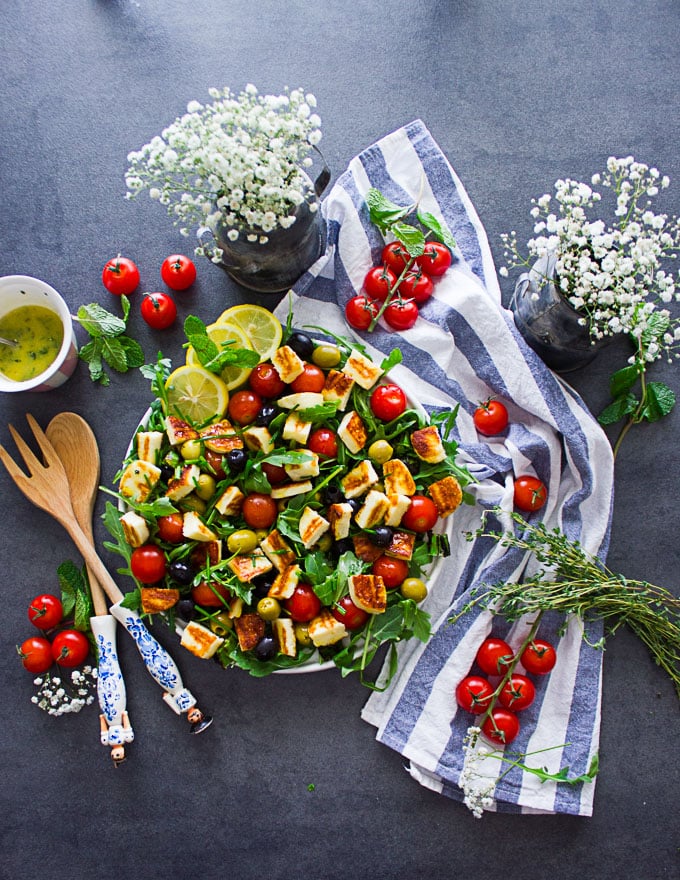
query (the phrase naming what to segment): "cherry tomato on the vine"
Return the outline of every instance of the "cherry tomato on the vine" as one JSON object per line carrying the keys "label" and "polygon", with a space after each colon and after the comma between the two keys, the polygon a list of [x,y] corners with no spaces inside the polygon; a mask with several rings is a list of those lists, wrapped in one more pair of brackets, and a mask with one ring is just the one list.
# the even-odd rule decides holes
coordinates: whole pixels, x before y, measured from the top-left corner
{"label": "cherry tomato on the vine", "polygon": [[308,441],[307,446],[311,451],[324,458],[336,458],[338,453],[338,445],[336,433],[332,429],[322,427],[317,429],[310,434]]}
{"label": "cherry tomato on the vine", "polygon": [[33,636],[25,640],[18,649],[19,654],[23,665],[25,669],[32,673],[41,673],[46,671],[53,665],[52,647],[50,642],[44,637]]}
{"label": "cherry tomato on the vine", "polygon": [[488,681],[481,676],[471,675],[463,679],[458,685],[455,692],[456,700],[459,706],[466,711],[476,715],[480,714],[486,711],[489,706],[494,690]]}
{"label": "cherry tomato on the vine", "polygon": [[482,644],[478,650],[476,657],[476,661],[480,668],[488,675],[504,675],[509,665],[512,661],[514,657],[512,649],[508,643],[499,638],[493,637],[488,637]]}
{"label": "cherry tomato on the vine", "polygon": [[507,409],[504,404],[497,400],[490,398],[479,405],[473,414],[473,421],[478,432],[486,436],[491,436],[496,435],[503,431],[508,425],[508,414]]}
{"label": "cherry tomato on the vine", "polygon": [[548,642],[542,639],[534,639],[523,652],[520,658],[520,661],[525,670],[533,674],[540,675],[548,674],[554,668],[556,661],[556,652],[554,647]]}
{"label": "cherry tomato on the vine", "polygon": [[166,515],[157,518],[158,535],[161,540],[170,543],[176,544],[184,541],[183,528],[183,517],[179,512]]}
{"label": "cherry tomato on the vine", "polygon": [[544,505],[547,499],[547,490],[545,485],[539,478],[529,475],[521,475],[515,479],[514,490],[514,503],[516,507],[523,511],[529,512],[538,510]]}
{"label": "cherry tomato on the vine", "polygon": [[520,711],[525,709],[533,703],[535,696],[535,687],[532,681],[528,677],[518,673],[513,673],[510,678],[503,687],[499,695],[499,702],[503,707],[516,711]]}
{"label": "cherry tomato on the vine", "polygon": [[136,290],[140,281],[140,273],[135,263],[128,258],[119,255],[106,263],[102,272],[102,281],[107,290],[114,295],[119,296],[124,295],[128,296]]}
{"label": "cherry tomato on the vine", "polygon": [[272,398],[280,396],[286,387],[272,363],[264,361],[258,364],[254,367],[248,377],[248,384],[251,390],[265,398]]}
{"label": "cherry tomato on the vine", "polygon": [[285,600],[283,604],[293,621],[299,623],[306,623],[312,620],[319,612],[322,606],[320,599],[318,598],[310,584],[303,582],[297,585],[291,597]]}
{"label": "cherry tomato on the vine", "polygon": [[381,256],[382,263],[392,270],[397,277],[402,273],[411,259],[409,252],[401,242],[397,241],[388,244],[384,247]]}
{"label": "cherry tomato on the vine", "polygon": [[63,617],[63,608],[61,600],[56,596],[49,594],[42,594],[35,597],[31,602],[28,608],[28,616],[31,623],[41,630],[49,630],[58,625],[61,621]]}
{"label": "cherry tomato on the vine", "polygon": [[322,369],[314,364],[310,363],[305,363],[303,372],[291,383],[291,388],[294,393],[307,392],[320,392],[324,387],[326,379],[325,375]]}
{"label": "cherry tomato on the vine", "polygon": [[516,737],[520,730],[520,722],[516,715],[511,711],[503,707],[495,707],[482,724],[482,732],[490,741],[504,746],[510,744]]}
{"label": "cherry tomato on the vine", "polygon": [[384,302],[388,295],[393,292],[397,281],[397,276],[388,266],[380,265],[369,270],[364,279],[363,286],[366,294],[370,297]]}
{"label": "cherry tomato on the vine", "polygon": [[345,628],[351,632],[359,629],[365,624],[369,617],[367,612],[355,605],[351,598],[348,595],[341,598],[331,610],[335,619],[344,624]]}
{"label": "cherry tomato on the vine", "polygon": [[434,285],[430,276],[429,277],[419,265],[415,269],[408,272],[399,286],[399,291],[402,296],[414,300],[417,304],[421,304],[427,301],[432,295],[434,291]]}
{"label": "cherry tomato on the vine", "polygon": [[384,315],[385,320],[389,326],[396,330],[402,331],[409,329],[414,326],[419,315],[418,305],[412,300],[406,300],[396,299],[389,304],[385,310]]}
{"label": "cherry tomato on the vine", "polygon": [[278,510],[276,502],[271,496],[263,493],[251,493],[244,498],[242,505],[242,515],[247,525],[253,529],[266,529],[271,527],[275,521],[278,514]]}
{"label": "cherry tomato on the vine", "polygon": [[54,638],[51,647],[53,660],[60,665],[69,668],[78,666],[84,662],[88,655],[90,650],[90,645],[88,640],[84,633],[74,629],[60,631]]}
{"label": "cherry tomato on the vine", "polygon": [[425,245],[423,254],[417,257],[416,261],[426,274],[435,277],[443,275],[450,266],[452,261],[452,256],[450,250],[444,244],[437,242],[428,242]]}
{"label": "cherry tomato on the vine", "polygon": [[401,585],[408,575],[408,564],[403,560],[389,557],[385,555],[382,555],[373,562],[371,569],[371,573],[382,578],[387,589],[395,589]]}
{"label": "cherry tomato on the vine", "polygon": [[240,426],[244,426],[252,423],[256,418],[262,406],[262,399],[258,393],[244,389],[234,393],[229,399],[228,406],[228,413],[233,422]]}
{"label": "cherry tomato on the vine", "polygon": [[370,399],[370,406],[373,413],[376,417],[382,421],[391,421],[401,415],[405,410],[407,406],[406,396],[403,390],[395,383],[387,383],[378,386],[372,393]]}
{"label": "cherry tomato on the vine", "polygon": [[173,254],[165,259],[161,266],[161,277],[165,284],[173,290],[177,291],[181,291],[185,290],[193,284],[197,275],[195,265],[191,259],[181,254]]}
{"label": "cherry tomato on the vine", "polygon": [[409,507],[404,514],[401,521],[401,525],[405,528],[418,533],[423,533],[432,529],[437,521],[439,514],[436,506],[430,498],[422,495],[413,495]]}
{"label": "cherry tomato on the vine", "polygon": [[144,320],[151,328],[159,330],[167,328],[173,324],[177,315],[177,308],[173,299],[167,294],[160,292],[145,294],[141,304],[141,313]]}
{"label": "cherry tomato on the vine", "polygon": [[379,311],[379,304],[367,296],[361,295],[356,295],[349,300],[345,307],[345,314],[347,322],[355,329],[362,330],[366,330],[377,315]]}
{"label": "cherry tomato on the vine", "polygon": [[137,580],[145,584],[151,584],[162,580],[166,573],[166,557],[164,552],[161,548],[154,544],[145,544],[133,550],[130,560],[130,565],[132,573]]}

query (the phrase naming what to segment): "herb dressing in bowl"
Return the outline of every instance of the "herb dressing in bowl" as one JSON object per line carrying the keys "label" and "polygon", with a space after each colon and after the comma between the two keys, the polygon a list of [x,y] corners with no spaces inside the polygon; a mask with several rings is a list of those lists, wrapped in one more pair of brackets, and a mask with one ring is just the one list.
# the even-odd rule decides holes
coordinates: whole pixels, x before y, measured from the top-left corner
{"label": "herb dressing in bowl", "polygon": [[18,382],[23,382],[31,379],[47,370],[59,353],[64,339],[64,330],[62,321],[58,314],[45,306],[33,305],[25,305],[12,310],[0,318],[0,336],[15,342],[16,346],[0,345],[0,372],[9,379]]}

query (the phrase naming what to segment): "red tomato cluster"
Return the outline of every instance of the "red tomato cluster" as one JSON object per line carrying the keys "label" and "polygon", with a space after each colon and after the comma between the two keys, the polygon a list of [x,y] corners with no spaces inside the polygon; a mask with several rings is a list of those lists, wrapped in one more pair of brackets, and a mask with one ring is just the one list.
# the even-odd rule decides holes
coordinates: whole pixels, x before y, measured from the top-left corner
{"label": "red tomato cluster", "polygon": [[370,269],[364,278],[363,287],[364,293],[352,297],[346,305],[345,312],[348,323],[355,329],[366,330],[381,311],[387,324],[393,329],[402,331],[413,327],[419,315],[419,307],[432,296],[434,289],[434,280],[444,274],[452,262],[451,252],[446,246],[438,242],[426,242],[423,255],[411,257],[404,245],[398,241],[387,244],[382,251],[380,264]]}
{"label": "red tomato cluster", "polygon": [[50,594],[40,594],[28,605],[28,619],[42,633],[28,638],[17,648],[24,668],[33,674],[45,673],[54,663],[69,668],[78,666],[83,663],[89,654],[90,646],[87,637],[81,631],[71,628],[66,628],[59,631],[51,639],[47,636],[63,621],[63,608],[60,598]]}
{"label": "red tomato cluster", "polygon": [[[484,675],[471,673],[457,685],[455,693],[457,703],[462,709],[475,715],[485,715],[481,729],[485,736],[493,743],[505,746],[511,743],[520,732],[520,723],[516,713],[528,708],[535,699],[535,686],[527,675],[514,671],[516,658],[509,644],[500,638],[489,637],[480,646],[474,661]],[[527,673],[538,675],[548,674],[554,667],[556,660],[556,651],[548,641],[534,638],[520,655],[519,662]],[[499,684],[494,687],[486,676],[497,678],[500,684],[511,666],[513,670],[499,691]]]}

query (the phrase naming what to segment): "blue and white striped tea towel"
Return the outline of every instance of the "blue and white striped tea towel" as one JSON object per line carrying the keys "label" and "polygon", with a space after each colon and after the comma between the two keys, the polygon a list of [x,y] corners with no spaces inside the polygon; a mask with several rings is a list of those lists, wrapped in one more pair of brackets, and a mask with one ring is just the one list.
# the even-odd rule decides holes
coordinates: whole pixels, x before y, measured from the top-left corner
{"label": "blue and white striped tea towel", "polygon": [[[485,611],[466,614],[454,626],[448,622],[476,585],[520,578],[532,560],[489,539],[470,542],[463,536],[479,528],[482,509],[497,505],[511,511],[513,476],[533,472],[548,485],[548,502],[535,517],[579,540],[586,551],[604,558],[607,548],[613,487],[613,459],[608,441],[578,396],[540,361],[517,334],[511,313],[504,310],[486,234],[460,181],[423,123],[417,120],[382,139],[353,160],[322,205],[328,226],[328,249],[294,288],[295,325],[320,325],[342,335],[352,334],[344,320],[344,305],[361,287],[366,270],[378,262],[384,240],[370,221],[363,197],[372,185],[397,204],[419,203],[446,224],[457,241],[453,267],[437,283],[414,328],[400,334],[383,327],[361,337],[378,359],[398,346],[404,359],[391,375],[429,410],[460,405],[457,428],[462,458],[476,477],[474,506],[464,505],[448,520],[452,554],[439,564],[424,606],[433,621],[433,636],[426,646],[414,639],[400,645],[400,669],[387,690],[370,696],[361,717],[377,727],[377,738],[407,758],[411,775],[424,786],[462,801],[463,741],[472,717],[455,706],[455,685],[470,671],[478,645],[491,630],[517,647],[528,632],[525,620],[511,626]],[[567,765],[573,777],[586,773],[598,748],[601,686],[601,653],[585,645],[579,625],[559,635],[560,620],[543,619],[539,635],[555,641],[559,661],[550,676],[535,677],[537,695],[534,704],[522,714],[522,730],[510,748],[515,752],[538,753],[526,763],[555,772]],[[543,782],[528,772],[488,757],[480,758],[471,796],[493,811],[592,814],[594,783],[570,785]],[[495,395],[507,403],[511,422],[506,437],[480,439],[471,420],[477,403]],[[598,640],[600,626],[594,624],[589,640]],[[288,299],[279,307],[279,316],[285,319]]]}

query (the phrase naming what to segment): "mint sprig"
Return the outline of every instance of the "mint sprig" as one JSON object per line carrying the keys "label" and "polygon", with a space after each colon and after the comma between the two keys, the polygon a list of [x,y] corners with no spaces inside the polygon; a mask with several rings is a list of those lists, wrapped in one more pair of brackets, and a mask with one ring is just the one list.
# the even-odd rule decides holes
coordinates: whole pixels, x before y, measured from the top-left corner
{"label": "mint sprig", "polygon": [[79,357],[88,364],[91,380],[105,386],[110,385],[110,379],[105,369],[105,364],[117,372],[124,373],[133,368],[142,366],[145,360],[143,351],[139,343],[125,334],[131,304],[126,296],[120,296],[124,317],[118,317],[109,312],[98,303],[92,303],[79,307],[75,320],[83,327],[90,336],[90,340],[80,348]]}
{"label": "mint sprig", "polygon": [[184,330],[187,340],[187,345],[193,348],[199,361],[204,368],[216,374],[220,374],[225,367],[230,366],[249,368],[256,366],[259,361],[258,353],[250,349],[237,348],[233,342],[226,342],[220,347],[209,336],[204,322],[196,316],[188,315],[184,323]]}

